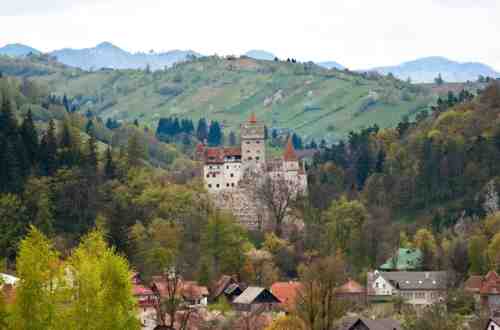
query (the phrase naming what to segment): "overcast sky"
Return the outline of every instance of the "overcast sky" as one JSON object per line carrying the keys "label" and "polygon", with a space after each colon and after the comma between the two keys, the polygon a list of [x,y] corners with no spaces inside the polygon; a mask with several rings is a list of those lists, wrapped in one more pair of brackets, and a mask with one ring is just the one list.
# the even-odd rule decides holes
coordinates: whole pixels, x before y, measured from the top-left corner
{"label": "overcast sky", "polygon": [[265,0],[4,0],[0,0],[0,45],[18,42],[46,51],[67,47],[76,48],[92,47],[103,41],[109,41],[129,51],[161,51],[173,49],[192,49],[204,54],[241,54],[250,49],[265,49],[281,57],[294,57],[300,60],[326,61],[334,60],[353,69],[395,64],[420,57],[438,55],[461,61],[482,61],[500,71],[500,0]]}

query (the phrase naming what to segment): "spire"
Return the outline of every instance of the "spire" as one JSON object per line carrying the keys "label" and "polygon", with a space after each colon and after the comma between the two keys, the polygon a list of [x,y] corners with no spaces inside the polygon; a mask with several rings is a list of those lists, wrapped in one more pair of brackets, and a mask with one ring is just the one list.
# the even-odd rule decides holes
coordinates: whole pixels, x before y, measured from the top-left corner
{"label": "spire", "polygon": [[257,122],[256,116],[254,112],[252,112],[249,118],[248,122],[254,124]]}
{"label": "spire", "polygon": [[286,145],[283,157],[285,161],[297,161],[298,159],[294,148],[293,145],[291,137],[289,137]]}

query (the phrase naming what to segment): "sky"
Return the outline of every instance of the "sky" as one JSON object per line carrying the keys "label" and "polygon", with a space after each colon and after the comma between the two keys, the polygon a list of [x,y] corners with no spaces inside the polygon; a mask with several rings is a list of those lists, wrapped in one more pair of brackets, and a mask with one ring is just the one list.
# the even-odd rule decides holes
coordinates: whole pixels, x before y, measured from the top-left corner
{"label": "sky", "polygon": [[238,55],[252,49],[264,49],[282,58],[292,57],[302,61],[336,61],[352,69],[362,69],[395,64],[425,56],[444,56],[457,61],[477,61],[485,63],[500,71],[500,0],[267,0],[49,0],[0,0],[0,46],[9,43],[23,43],[43,51],[65,48],[81,48],[92,47],[101,42],[108,41],[128,51],[164,51],[174,49],[191,49],[203,54]]}

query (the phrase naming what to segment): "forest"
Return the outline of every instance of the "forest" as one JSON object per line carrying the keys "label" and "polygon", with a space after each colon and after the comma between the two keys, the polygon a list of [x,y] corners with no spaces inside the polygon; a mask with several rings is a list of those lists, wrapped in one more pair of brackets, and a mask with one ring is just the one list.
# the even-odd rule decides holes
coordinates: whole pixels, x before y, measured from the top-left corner
{"label": "forest", "polygon": [[[128,279],[133,269],[148,278],[173,267],[184,277],[208,285],[223,274],[235,274],[246,283],[267,287],[277,280],[298,279],[304,283],[320,281],[334,273],[366,283],[366,272],[375,269],[401,247],[419,248],[423,254],[422,270],[448,270],[453,276],[452,292],[462,286],[469,275],[481,275],[490,270],[500,271],[500,209],[498,192],[500,187],[500,84],[493,82],[477,96],[465,92],[440,99],[432,111],[417,114],[415,121],[404,120],[395,128],[369,127],[350,134],[346,140],[335,144],[308,144],[319,150],[308,168],[309,193],[294,200],[292,210],[304,223],[304,228],[283,238],[274,234],[247,230],[239,225],[233,215],[215,208],[204,189],[192,157],[194,146],[203,136],[212,145],[223,144],[221,127],[199,133],[192,122],[163,119],[155,132],[150,132],[139,123],[111,129],[91,114],[83,115],[66,109],[65,103],[27,81],[2,76],[0,80],[0,245],[1,270],[26,278],[12,310],[0,305],[0,324],[13,329],[63,329],[65,324],[53,316],[61,311],[65,321],[78,322],[93,319],[97,323],[74,329],[137,329],[130,313],[130,291],[116,301],[111,298],[130,289]],[[329,329],[331,319],[308,319],[303,312],[312,306],[304,306],[286,321],[298,320],[307,329]],[[467,297],[461,296],[448,304],[449,319],[476,312]],[[64,285],[67,268],[87,291],[75,293],[73,287]],[[95,319],[84,314],[87,304],[107,305],[109,311],[97,310]],[[411,316],[412,329],[423,329],[424,317]],[[48,294],[38,287],[42,281],[59,284]],[[179,133],[185,134],[184,148],[171,138]],[[343,316],[347,310],[326,311],[330,318]],[[458,329],[458,322],[442,327],[425,329]],[[102,291],[103,295],[91,296],[94,290]],[[108,320],[111,309],[117,320]],[[326,314],[321,308],[316,313]]]}

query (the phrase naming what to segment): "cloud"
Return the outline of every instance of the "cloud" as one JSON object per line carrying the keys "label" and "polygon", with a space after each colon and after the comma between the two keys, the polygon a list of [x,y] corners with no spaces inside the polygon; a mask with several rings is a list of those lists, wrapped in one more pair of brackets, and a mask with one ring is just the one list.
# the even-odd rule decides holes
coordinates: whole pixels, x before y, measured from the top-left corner
{"label": "cloud", "polygon": [[7,0],[1,4],[1,16],[18,16],[41,15],[51,14],[86,6],[95,4],[101,2],[105,2],[106,0],[98,1],[100,0],[52,0],[48,1],[36,0]]}

